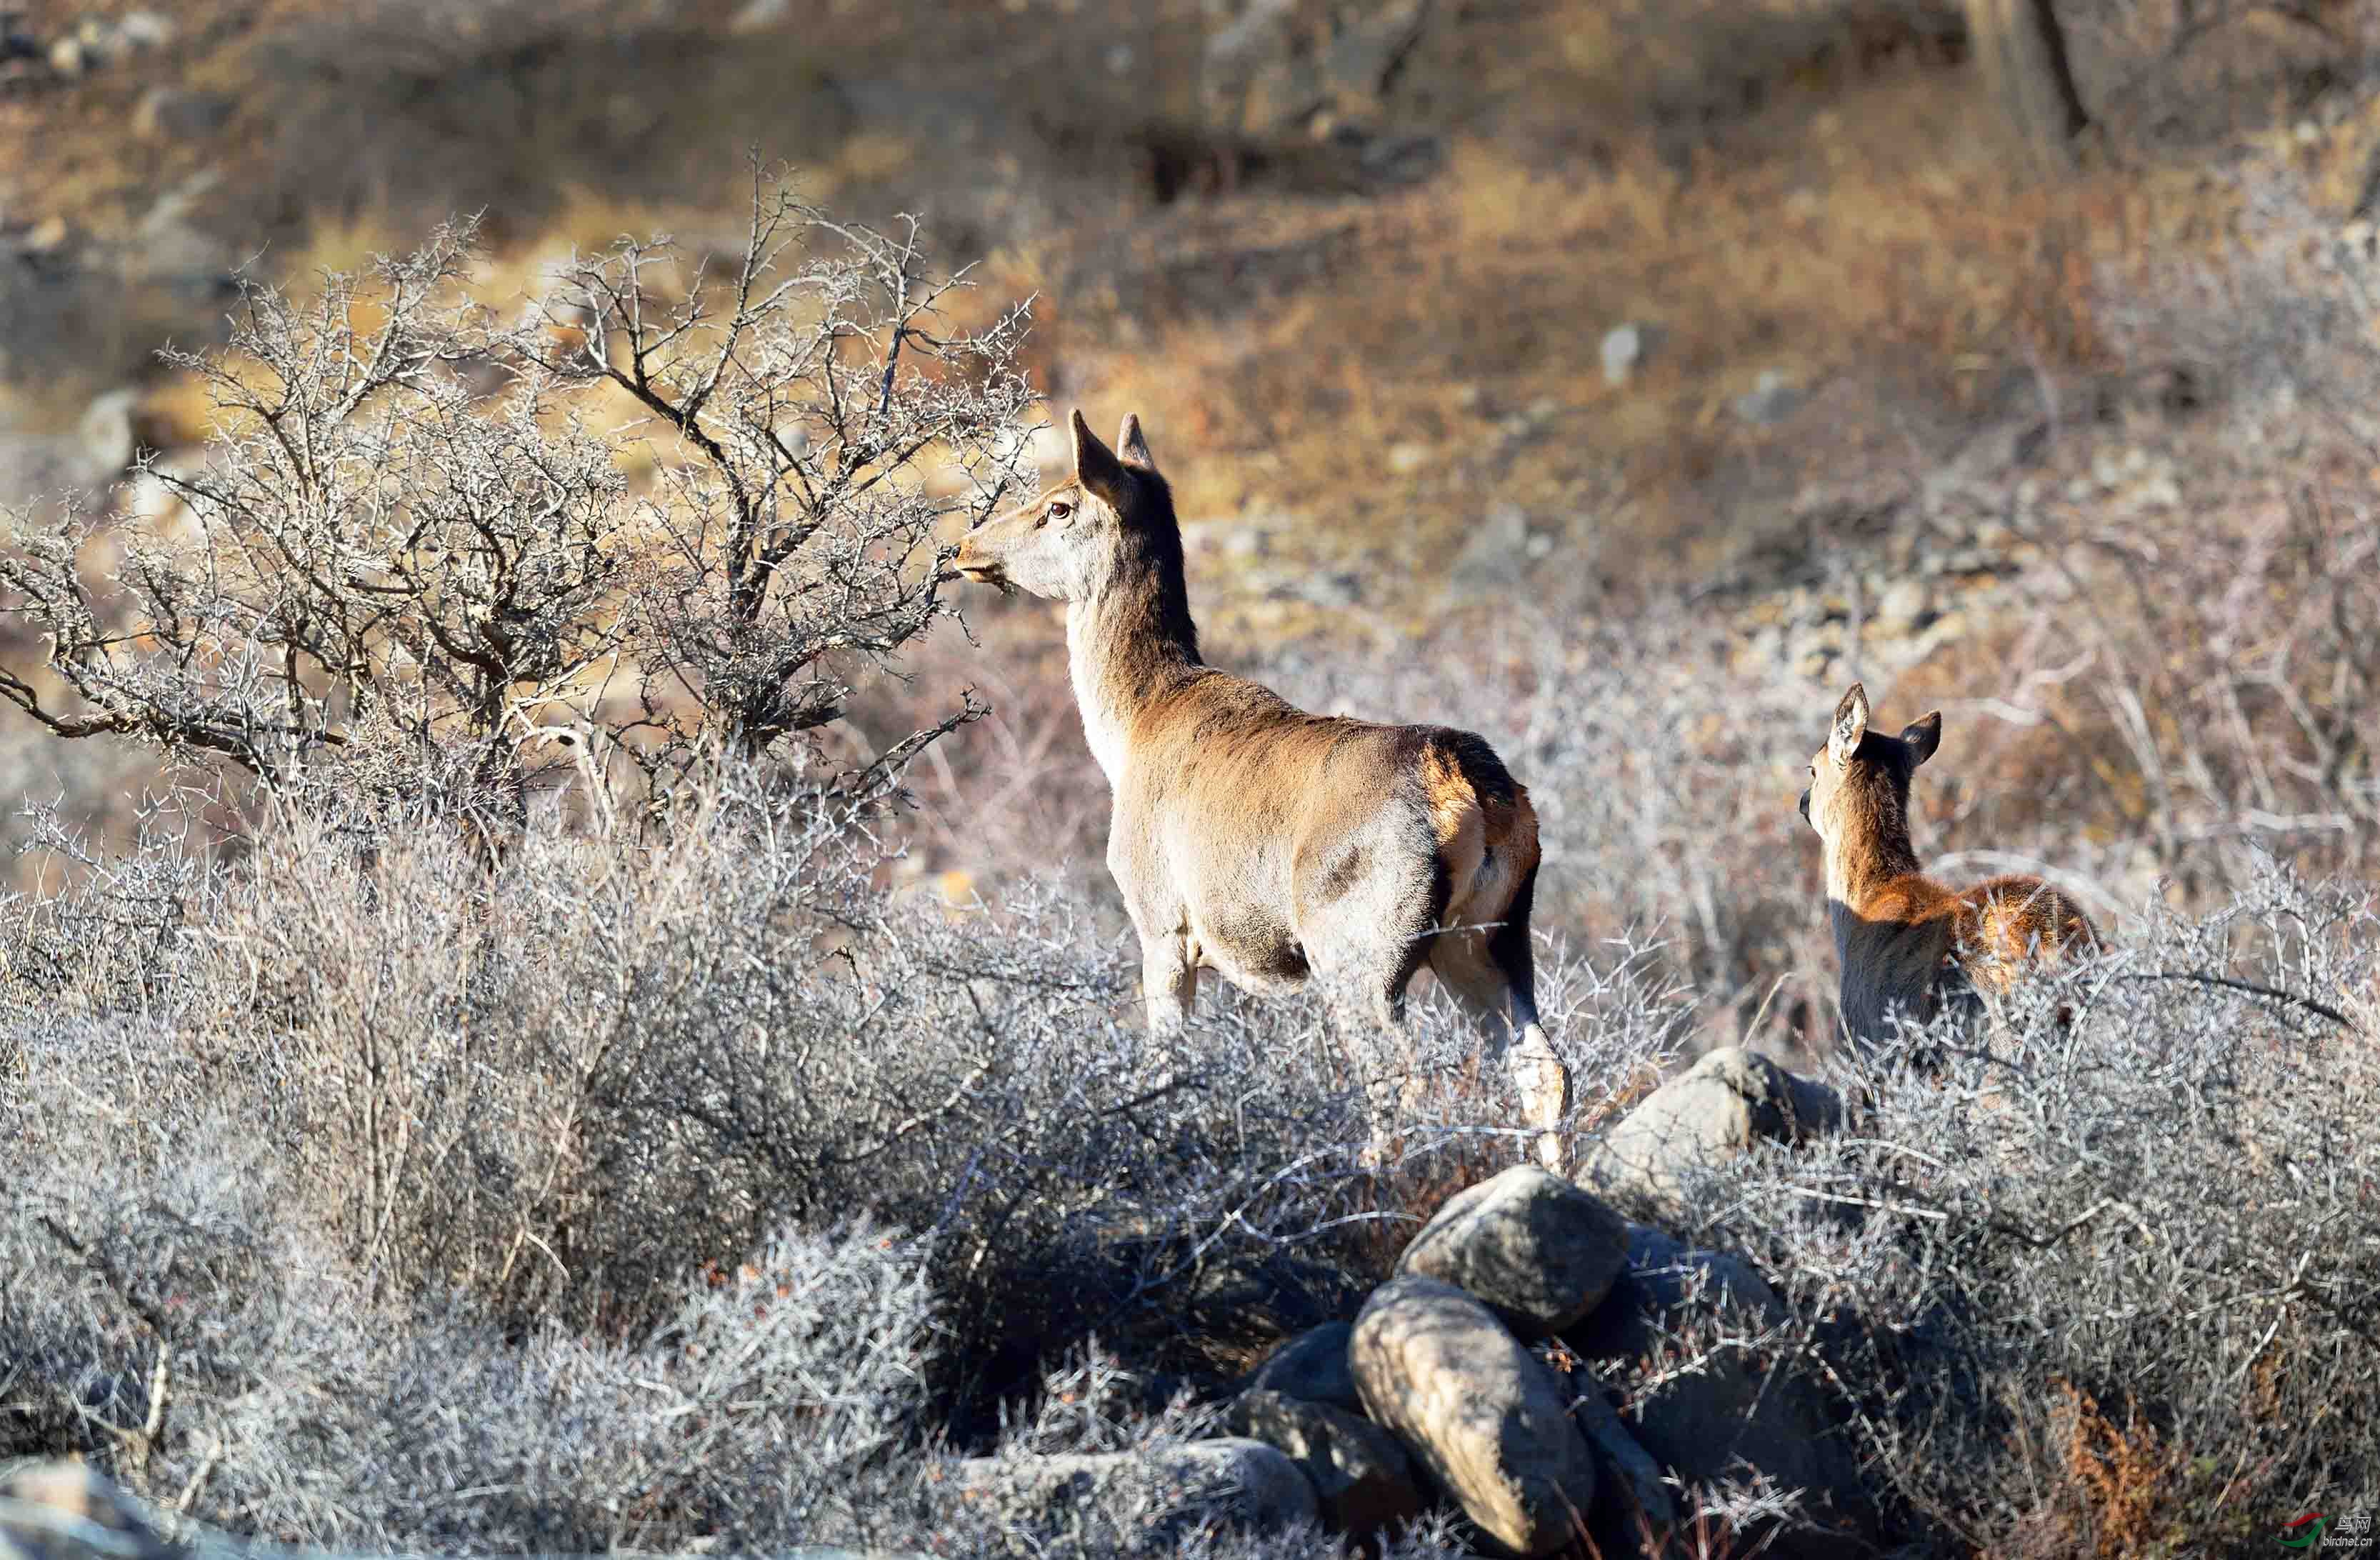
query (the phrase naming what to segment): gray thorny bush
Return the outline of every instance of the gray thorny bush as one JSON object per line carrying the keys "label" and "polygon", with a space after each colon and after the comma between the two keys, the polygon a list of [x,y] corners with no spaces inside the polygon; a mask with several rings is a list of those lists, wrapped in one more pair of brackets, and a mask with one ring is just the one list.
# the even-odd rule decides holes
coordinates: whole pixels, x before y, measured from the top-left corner
{"label": "gray thorny bush", "polygon": [[[1310,1553],[1318,1538],[1235,1536],[1221,1507],[1148,1484],[1034,1519],[953,1494],[944,1453],[1123,1449],[1199,1431],[1218,1385],[1275,1337],[1352,1307],[1430,1196],[1519,1152],[1460,1023],[1423,1002],[1404,1055],[1333,1037],[1315,1003],[1216,1001],[1180,1048],[1147,1037],[1101,898],[1049,880],[963,912],[888,896],[886,795],[915,747],[854,751],[832,720],[852,683],[933,621],[931,524],[1004,492],[1022,385],[992,374],[974,400],[929,375],[901,425],[960,444],[975,475],[808,510],[789,497],[909,448],[862,428],[793,439],[785,359],[735,390],[654,363],[660,402],[745,395],[712,456],[688,435],[642,494],[616,487],[613,437],[529,412],[480,420],[455,387],[492,355],[469,310],[380,347],[412,376],[349,406],[344,318],[259,298],[253,358],[276,362],[332,454],[273,436],[270,401],[223,371],[224,394],[256,416],[186,488],[198,538],[85,535],[15,555],[9,585],[45,607],[84,718],[245,768],[150,807],[123,851],[37,815],[36,840],[70,865],[66,888],[9,905],[0,998],[0,1452],[85,1449],[167,1505],[244,1534],[358,1549],[775,1549],[821,1537],[925,1544],[947,1554]],[[2114,952],[1984,1016],[1949,1015],[1873,1057],[1827,1062],[1856,1107],[1842,1137],[1751,1155],[1698,1186],[1680,1233],[1745,1254],[1792,1307],[1755,1336],[1680,1316],[1679,1359],[1622,1363],[1602,1388],[1728,1353],[1816,1378],[1900,1530],[1926,1550],[2094,1540],[2070,1390],[2153,1429],[2180,1512],[2213,1523],[2326,1491],[2350,1499],[2380,1459],[2374,912],[2368,896],[2263,869],[2194,917],[2143,915]],[[1639,1089],[1817,920],[1806,882],[1759,864],[1791,803],[1728,782],[1729,751],[1802,751],[1807,690],[1754,688],[1708,741],[1672,716],[1706,698],[1706,628],[1683,607],[1608,616],[1572,639],[1516,615],[1492,664],[1558,854],[1629,890],[1561,907],[1596,942],[1547,948],[1545,1006],[1591,1123]],[[565,345],[656,258],[633,246],[576,274],[577,309],[514,332],[515,396],[558,395],[601,372]],[[1365,1072],[1411,1065],[1428,1081],[1393,1164],[1366,1170]],[[572,827],[531,816],[532,752],[570,736],[583,812]],[[1282,660],[1275,672],[1312,702],[1383,707],[1388,690]],[[678,676],[589,700],[579,674],[635,655]],[[550,550],[521,516],[677,551]],[[684,561],[644,615],[610,610],[625,572]],[[124,591],[168,628],[144,652],[103,632]],[[451,245],[385,273],[430,299],[462,260]],[[756,605],[735,560],[801,533]],[[304,593],[318,577],[398,603],[382,615]],[[455,593],[407,559],[433,543],[465,559]],[[1483,690],[1423,678],[1397,692],[1452,711]],[[1704,1493],[1713,1514],[1791,1499],[1759,1489]],[[829,287],[786,335],[859,302]],[[1676,926],[1668,948],[1623,934],[1654,916]],[[1441,1524],[1409,1541],[1417,1554],[1462,1542]]]}

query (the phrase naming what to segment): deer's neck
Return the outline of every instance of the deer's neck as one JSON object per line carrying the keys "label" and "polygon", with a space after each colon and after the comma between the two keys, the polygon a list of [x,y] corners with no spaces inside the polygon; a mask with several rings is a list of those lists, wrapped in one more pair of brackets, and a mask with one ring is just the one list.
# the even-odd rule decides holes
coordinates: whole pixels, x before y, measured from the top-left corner
{"label": "deer's neck", "polygon": [[1924,892],[1911,893],[1920,870],[1902,812],[1896,807],[1845,810],[1854,814],[1825,850],[1828,909],[1842,974],[1842,1018],[1853,1036],[1873,1040],[1886,1032],[1888,1013],[1897,1005],[1921,1019],[1929,1009],[1929,995],[1946,944],[1947,922],[1916,913],[1931,897]]}
{"label": "deer's neck", "polygon": [[1099,589],[1069,604],[1068,635],[1071,676],[1088,743],[1112,787],[1119,784],[1130,758],[1138,714],[1153,701],[1202,665],[1176,542],[1172,548],[1151,547],[1123,559]]}
{"label": "deer's neck", "polygon": [[1904,822],[1864,817],[1852,820],[1825,849],[1826,885],[1829,900],[1858,915],[1888,884],[1919,873],[1919,864]]}
{"label": "deer's neck", "polygon": [[1908,822],[1906,791],[1885,775],[1847,776],[1847,789],[1838,797],[1831,810],[1835,827],[1825,847],[1824,860],[1828,900],[1857,915],[1888,885],[1920,872]]}

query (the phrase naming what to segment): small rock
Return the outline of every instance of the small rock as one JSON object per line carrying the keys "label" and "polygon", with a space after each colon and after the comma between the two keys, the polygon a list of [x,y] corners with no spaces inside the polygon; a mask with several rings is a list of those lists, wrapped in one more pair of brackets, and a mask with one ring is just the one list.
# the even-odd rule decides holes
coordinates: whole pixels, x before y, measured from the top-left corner
{"label": "small rock", "polygon": [[1126,1453],[971,1458],[958,1464],[958,1480],[963,1487],[988,1492],[1020,1510],[1038,1513],[1072,1497],[1095,1493],[1112,1483],[1148,1476],[1176,1488],[1190,1501],[1230,1500],[1249,1526],[1270,1529],[1319,1521],[1319,1508],[1315,1490],[1294,1462],[1278,1448],[1252,1439],[1232,1437],[1174,1444],[1148,1454]]}
{"label": "small rock", "polygon": [[1798,408],[1803,397],[1802,391],[1789,383],[1780,372],[1764,370],[1752,391],[1736,398],[1732,405],[1739,418],[1755,425],[1769,425],[1783,420]]}
{"label": "small rock", "polygon": [[1551,421],[1560,414],[1561,405],[1552,396],[1540,396],[1532,400],[1525,411],[1528,423],[1534,427],[1540,427]]}
{"label": "small rock", "polygon": [[778,27],[789,19],[792,10],[791,0],[748,0],[731,18],[728,25],[730,33],[741,35],[769,30]]}
{"label": "small rock", "polygon": [[1626,1222],[1599,1200],[1573,1184],[1534,1165],[1516,1165],[1449,1199],[1402,1252],[1396,1270],[1451,1283],[1485,1303],[1522,1339],[1555,1334],[1579,1321],[1602,1301],[1626,1262]]}
{"label": "small rock", "polygon": [[1209,65],[1238,63],[1269,51],[1272,43],[1266,34],[1282,24],[1294,10],[1294,0],[1254,0],[1240,16],[1208,37],[1203,50]]}
{"label": "small rock", "polygon": [[1400,475],[1409,475],[1423,469],[1430,461],[1430,451],[1427,445],[1413,442],[1401,442],[1390,446],[1388,452],[1388,464],[1391,472]]}
{"label": "small rock", "polygon": [[1273,129],[1300,112],[1318,106],[1322,90],[1298,58],[1293,30],[1296,9],[1295,0],[1253,0],[1238,18],[1209,34],[1204,45],[1200,89],[1210,108],[1245,128]]}
{"label": "small rock", "polygon": [[80,78],[93,63],[84,43],[78,38],[68,36],[56,39],[49,48],[48,58],[52,70],[69,79]]}
{"label": "small rock", "polygon": [[1491,591],[1515,585],[1528,573],[1528,516],[1519,506],[1504,500],[1490,506],[1472,532],[1450,569],[1450,581],[1458,587],[1476,591]]}
{"label": "small rock", "polygon": [[1414,183],[1435,172],[1444,160],[1445,145],[1439,137],[1424,134],[1371,134],[1362,140],[1358,162],[1366,172],[1387,183],[1404,184]]}
{"label": "small rock", "polygon": [[150,90],[137,105],[131,122],[135,133],[148,139],[184,141],[200,139],[220,130],[232,115],[233,102],[223,94],[160,86]]}
{"label": "small rock", "polygon": [[1394,1432],[1477,1526],[1497,1542],[1524,1555],[1548,1555],[1568,1545],[1595,1499],[1596,1475],[1592,1453],[1566,1411],[1564,1395],[1545,1366],[1522,1347],[1483,1304],[1452,1286],[1416,1274],[1394,1278],[1373,1293],[1355,1323],[1350,1350],[1354,1375],[1371,1419]]}
{"label": "small rock", "polygon": [[1232,1406],[1227,1423],[1233,1434],[1263,1442],[1287,1456],[1315,1490],[1323,1524],[1330,1530],[1363,1536],[1413,1521],[1425,1505],[1414,1470],[1400,1444],[1386,1431],[1354,1413],[1272,1392],[1254,1391],[1242,1394]]}
{"label": "small rock", "polygon": [[1385,89],[1402,61],[1420,37],[1428,11],[1424,0],[1393,0],[1342,29],[1330,43],[1324,63],[1324,82],[1343,101],[1356,106],[1366,106]]}
{"label": "small rock", "polygon": [[1741,1047],[1718,1047],[1642,1102],[1596,1145],[1578,1173],[1579,1182],[1594,1189],[1666,1210],[1676,1207],[1691,1175],[1736,1158],[1762,1139],[1791,1142],[1834,1127],[1842,1114],[1840,1099],[1827,1085],[1789,1073],[1770,1060]]}
{"label": "small rock", "polygon": [[0,502],[29,504],[55,500],[71,493],[92,494],[116,481],[137,454],[134,420],[140,392],[128,388],[107,391],[91,401],[72,433],[46,434],[0,431]]}
{"label": "small rock", "polygon": [[53,214],[32,227],[21,239],[21,246],[25,250],[35,253],[46,253],[63,248],[70,236],[69,225],[62,214]]}
{"label": "small rock", "polygon": [[1349,1343],[1354,1328],[1348,1322],[1330,1322],[1294,1336],[1278,1348],[1248,1380],[1247,1391],[1269,1393],[1360,1414],[1365,1410],[1362,1398],[1357,1390],[1349,1359]]}
{"label": "small rock", "polygon": [[1637,323],[1630,322],[1611,328],[1602,338],[1600,354],[1603,375],[1607,384],[1615,388],[1624,386],[1646,360],[1652,344],[1652,334],[1649,328]]}
{"label": "small rock", "polygon": [[[81,1462],[55,1461],[18,1468],[0,1481],[0,1554],[14,1560],[82,1560],[101,1554],[115,1560],[172,1560],[185,1553],[164,1540],[147,1521],[136,1501]],[[20,1515],[10,1515],[18,1505],[27,1509]]]}
{"label": "small rock", "polygon": [[1313,604],[1330,609],[1342,609],[1358,604],[1363,595],[1363,580],[1358,575],[1344,570],[1305,577],[1295,586],[1294,594]]}
{"label": "small rock", "polygon": [[1915,627],[1925,613],[1929,603],[1926,589],[1919,579],[1902,578],[1892,582],[1880,593],[1875,615],[1876,626],[1888,633],[1905,632]]}
{"label": "small rock", "polygon": [[1128,74],[1135,62],[1135,53],[1129,44],[1120,43],[1111,46],[1106,53],[1105,65],[1110,74],[1119,76]]}
{"label": "small rock", "polygon": [[115,40],[121,45],[135,51],[145,51],[167,47],[176,38],[176,28],[171,20],[156,12],[148,10],[135,10],[125,15],[116,21],[113,30]]}

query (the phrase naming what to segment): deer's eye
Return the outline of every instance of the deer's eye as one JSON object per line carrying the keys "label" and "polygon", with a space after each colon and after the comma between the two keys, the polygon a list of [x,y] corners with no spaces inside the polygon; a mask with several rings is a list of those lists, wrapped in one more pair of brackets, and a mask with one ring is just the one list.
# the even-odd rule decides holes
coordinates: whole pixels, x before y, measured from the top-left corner
{"label": "deer's eye", "polygon": [[1075,506],[1072,503],[1061,500],[1051,503],[1045,512],[1045,518],[1053,518],[1063,520],[1074,513]]}

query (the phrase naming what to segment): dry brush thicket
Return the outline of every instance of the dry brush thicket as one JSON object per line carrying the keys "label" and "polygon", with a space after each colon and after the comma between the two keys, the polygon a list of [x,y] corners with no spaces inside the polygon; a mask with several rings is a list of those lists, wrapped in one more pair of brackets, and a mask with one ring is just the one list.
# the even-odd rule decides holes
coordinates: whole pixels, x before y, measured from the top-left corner
{"label": "dry brush thicket", "polygon": [[[54,683],[12,685],[64,724],[93,721],[233,768],[155,801],[120,849],[35,811],[64,886],[6,905],[0,945],[0,1456],[83,1451],[170,1511],[247,1535],[357,1550],[774,1550],[826,1539],[968,1554],[1311,1554],[1334,1540],[1244,1530],[1230,1505],[1152,1474],[1052,1503],[1019,1494],[1035,1455],[1157,1449],[1210,1431],[1231,1383],[1282,1336],[1352,1310],[1443,1196],[1525,1154],[1518,1111],[1440,1002],[1418,1004],[1409,1130],[1386,1167],[1366,1167],[1367,1075],[1406,1058],[1332,1033],[1316,1003],[1215,1000],[1177,1043],[1147,1035],[1113,910],[1096,890],[1022,876],[966,911],[887,892],[903,828],[884,797],[917,748],[861,745],[835,722],[934,617],[934,524],[988,502],[1007,477],[1025,390],[988,348],[910,379],[890,356],[954,341],[954,327],[864,311],[882,331],[812,329],[900,291],[913,262],[814,226],[850,285],[771,316],[757,283],[642,360],[649,251],[631,247],[573,274],[577,312],[481,335],[472,322],[375,335],[353,291],[324,315],[260,298],[249,352],[216,366],[233,416],[176,530],[84,528],[11,555],[8,603],[58,634]],[[1577,1087],[1572,1130],[1598,1131],[1712,1031],[1770,1037],[1845,1091],[1842,1132],[1753,1152],[1693,1181],[1669,1222],[1690,1243],[1740,1252],[1790,1304],[1760,1327],[1683,1315],[1659,1350],[1570,1372],[1621,1409],[1681,1371],[1786,1371],[1815,1383],[1891,1533],[1913,1553],[2063,1554],[2241,1541],[2312,1501],[2369,1499],[2380,1440],[2380,909],[2355,876],[2373,798],[2352,530],[2366,493],[2343,475],[2271,510],[2228,505],[2213,522],[2268,542],[2212,596],[2201,561],[2150,571],[2051,505],[2020,610],[2056,624],[2124,577],[2168,616],[2116,614],[2051,677],[2012,650],[2003,695],[2071,745],[2028,799],[1954,799],[1958,833],[2046,857],[2143,906],[2161,871],[2187,908],[2134,913],[2107,954],[1860,1058],[1826,1058],[1825,936],[1792,779],[1831,694],[1791,676],[1726,681],[1728,627],[1690,596],[1609,595],[1451,629],[1378,672],[1328,671],[1285,652],[1271,670],[1303,701],[1486,724],[1544,811],[1549,861],[1543,1008]],[[599,380],[668,426],[671,454],[633,482],[603,422],[546,415]],[[1793,1516],[1798,1493],[1745,1479],[1681,1493],[1684,1518],[1725,1554],[1730,1530]],[[570,827],[527,817],[535,758],[568,710],[586,805]],[[1019,1469],[1014,1490],[963,1491],[954,1454],[989,1451]],[[665,670],[614,701],[587,697],[594,664]],[[391,286],[451,279],[452,246],[389,268]],[[1400,1552],[1457,1554],[1475,1535],[1432,1517]],[[2220,415],[2270,428],[2272,397],[2243,394]],[[2084,775],[2166,774],[2111,802]],[[720,348],[739,329],[822,356]],[[2228,612],[2230,639],[2181,633]]]}
{"label": "dry brush thicket", "polygon": [[1014,360],[1027,315],[1016,306],[974,330],[950,313],[966,281],[930,265],[914,225],[895,236],[842,224],[757,177],[742,251],[720,257],[633,240],[569,262],[511,323],[469,296],[472,230],[456,228],[362,276],[330,276],[310,301],[250,285],[224,354],[167,356],[206,384],[215,428],[200,468],[155,468],[164,524],[103,512],[58,527],[18,517],[18,543],[0,563],[9,609],[45,643],[47,680],[0,674],[0,693],[60,737],[128,736],[178,759],[226,760],[268,789],[400,804],[414,792],[442,791],[441,810],[497,834],[522,826],[539,772],[626,771],[652,793],[705,741],[793,764],[843,762],[842,790],[877,795],[918,747],[973,715],[973,703],[878,751],[823,750],[854,689],[943,615],[935,532],[952,515],[985,516],[1023,479],[1014,426],[1032,398]]}

